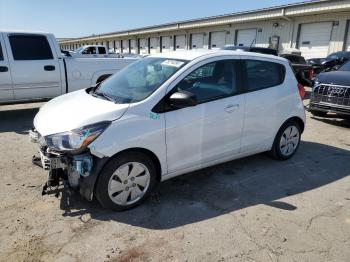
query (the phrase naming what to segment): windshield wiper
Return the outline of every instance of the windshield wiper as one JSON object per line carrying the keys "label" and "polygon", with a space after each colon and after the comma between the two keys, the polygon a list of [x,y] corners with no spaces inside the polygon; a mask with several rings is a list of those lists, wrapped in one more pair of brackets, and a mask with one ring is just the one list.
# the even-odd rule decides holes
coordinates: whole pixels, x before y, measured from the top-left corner
{"label": "windshield wiper", "polygon": [[98,96],[101,97],[105,98],[106,100],[113,101],[111,102],[117,103],[116,98],[103,92],[99,92],[96,90],[92,95],[96,97]]}

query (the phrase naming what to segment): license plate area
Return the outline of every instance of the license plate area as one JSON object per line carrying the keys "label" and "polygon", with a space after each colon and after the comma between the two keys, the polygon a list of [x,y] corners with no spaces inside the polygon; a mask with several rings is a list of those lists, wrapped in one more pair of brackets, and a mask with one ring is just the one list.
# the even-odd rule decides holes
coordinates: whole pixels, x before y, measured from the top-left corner
{"label": "license plate area", "polygon": [[58,169],[62,168],[62,169],[66,167],[66,164],[63,162],[61,157],[47,157],[41,150],[40,152],[40,156],[43,169],[47,170],[51,170]]}

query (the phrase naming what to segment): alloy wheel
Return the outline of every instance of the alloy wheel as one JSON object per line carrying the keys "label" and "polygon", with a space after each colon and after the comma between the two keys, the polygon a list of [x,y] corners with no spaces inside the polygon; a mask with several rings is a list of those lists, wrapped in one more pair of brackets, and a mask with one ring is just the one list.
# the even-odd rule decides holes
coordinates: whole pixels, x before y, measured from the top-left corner
{"label": "alloy wheel", "polygon": [[119,167],[113,174],[110,178],[108,185],[108,194],[111,200],[115,203],[119,205],[124,206],[130,205],[136,202],[141,199],[146,192],[150,184],[150,172],[146,166],[138,162],[129,162]]}
{"label": "alloy wheel", "polygon": [[280,140],[280,149],[281,153],[285,156],[289,156],[294,153],[298,146],[300,136],[298,128],[295,126],[289,126],[283,133]]}

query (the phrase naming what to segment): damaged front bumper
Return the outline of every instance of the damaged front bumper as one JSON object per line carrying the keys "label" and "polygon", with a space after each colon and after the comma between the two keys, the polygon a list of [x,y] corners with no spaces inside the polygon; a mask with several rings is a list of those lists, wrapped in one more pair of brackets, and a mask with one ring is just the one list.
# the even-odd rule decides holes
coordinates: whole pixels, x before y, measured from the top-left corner
{"label": "damaged front bumper", "polygon": [[48,177],[43,189],[43,194],[55,194],[67,187],[78,190],[83,197],[90,201],[93,199],[94,189],[98,176],[103,166],[107,162],[108,158],[100,158],[92,155],[88,149],[79,154],[73,154],[54,152],[44,145],[43,139],[37,131],[34,129],[29,132],[30,139],[32,142],[40,144],[39,155],[33,157],[33,163],[40,166],[44,169],[48,171]]}

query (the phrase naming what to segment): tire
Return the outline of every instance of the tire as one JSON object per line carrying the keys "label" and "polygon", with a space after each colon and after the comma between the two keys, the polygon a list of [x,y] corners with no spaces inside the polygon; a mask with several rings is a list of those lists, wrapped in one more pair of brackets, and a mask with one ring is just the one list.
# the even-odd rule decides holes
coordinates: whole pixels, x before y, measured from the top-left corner
{"label": "tire", "polygon": [[327,112],[320,111],[310,110],[310,111],[313,116],[320,117],[326,117],[327,116]]}
{"label": "tire", "polygon": [[[288,121],[280,128],[276,136],[271,150],[270,153],[275,159],[280,160],[286,160],[291,158],[296,152],[299,147],[301,135],[301,129],[298,123],[294,121]],[[284,140],[281,139],[284,138]],[[285,144],[284,146],[282,145]]]}
{"label": "tire", "polygon": [[138,152],[129,152],[116,156],[110,160],[103,169],[97,182],[96,189],[95,188],[96,197],[101,205],[105,208],[112,209],[118,211],[126,210],[134,207],[142,203],[149,195],[153,189],[156,183],[156,170],[153,161],[145,154]]}

